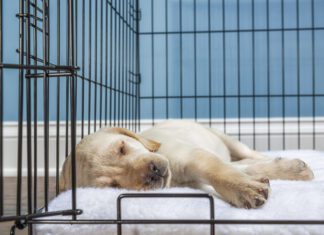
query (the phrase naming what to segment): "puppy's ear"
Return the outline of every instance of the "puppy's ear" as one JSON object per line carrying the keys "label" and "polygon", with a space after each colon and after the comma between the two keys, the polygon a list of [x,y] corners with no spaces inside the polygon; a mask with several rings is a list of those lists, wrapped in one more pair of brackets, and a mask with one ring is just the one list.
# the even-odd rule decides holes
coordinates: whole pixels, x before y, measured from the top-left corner
{"label": "puppy's ear", "polygon": [[126,129],[122,128],[106,128],[108,129],[104,129],[104,131],[113,133],[117,133],[125,135],[131,137],[135,139],[144,145],[148,150],[152,152],[156,152],[159,148],[161,144],[155,141],[145,138],[140,135]]}

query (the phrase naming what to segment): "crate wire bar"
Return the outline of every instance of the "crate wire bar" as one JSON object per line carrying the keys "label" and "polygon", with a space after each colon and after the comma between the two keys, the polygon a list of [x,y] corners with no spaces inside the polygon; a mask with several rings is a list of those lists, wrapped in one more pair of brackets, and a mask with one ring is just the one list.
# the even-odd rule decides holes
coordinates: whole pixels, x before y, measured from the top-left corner
{"label": "crate wire bar", "polygon": [[[296,0],[296,27],[286,27],[284,14],[285,2],[281,0],[281,28],[270,28],[269,0],[265,0],[266,8],[266,28],[257,28],[255,24],[256,0],[251,0],[252,29],[240,28],[240,1],[236,0],[236,29],[228,29],[225,5],[225,0],[221,0],[222,22],[221,29],[212,29],[212,0],[206,0],[207,8],[207,30],[198,29],[198,0],[192,0],[193,11],[192,30],[185,29],[183,8],[187,1],[183,0],[174,1],[164,0],[164,31],[156,31],[155,26],[155,0],[141,1],[150,4],[149,18],[151,23],[148,31],[141,31],[140,24],[143,12],[140,7],[140,0],[58,0],[53,3],[47,0],[19,0],[19,11],[16,15],[19,22],[19,48],[11,52],[18,54],[18,63],[7,62],[4,56],[5,40],[4,23],[6,23],[4,6],[9,1],[0,0],[0,222],[14,221],[10,234],[14,234],[16,229],[28,228],[28,234],[33,234],[33,224],[116,224],[117,234],[122,234],[122,224],[210,224],[210,234],[215,234],[215,224],[324,224],[324,220],[220,220],[214,217],[214,198],[207,194],[121,194],[116,201],[117,214],[115,220],[89,220],[77,219],[83,210],[77,206],[75,148],[77,140],[105,126],[121,126],[138,132],[141,128],[142,110],[147,108],[145,102],[150,101],[150,119],[153,126],[159,117],[155,113],[157,100],[165,100],[165,119],[174,118],[170,110],[175,100],[179,101],[179,118],[185,118],[185,102],[189,99],[193,100],[193,119],[199,120],[199,100],[207,100],[207,113],[208,125],[212,127],[213,111],[213,100],[219,98],[222,102],[223,126],[226,133],[228,126],[228,99],[237,99],[238,130],[237,135],[240,140],[245,134],[241,132],[242,100],[246,98],[252,99],[253,129],[253,148],[260,133],[256,133],[256,100],[263,97],[268,101],[266,114],[267,126],[266,132],[268,149],[271,149],[271,135],[282,135],[283,148],[286,148],[286,109],[286,101],[289,97],[297,98],[297,133],[298,149],[302,146],[301,135],[308,134],[312,135],[312,148],[317,149],[316,137],[324,134],[316,131],[317,99],[323,97],[324,93],[316,93],[315,32],[324,31],[324,27],[315,26],[315,1],[311,0],[311,27],[305,27],[300,24],[300,1]],[[128,198],[169,198],[206,198],[209,202],[210,218],[205,220],[186,220],[180,218],[176,220],[122,219],[122,201]],[[16,71],[18,80],[18,103],[17,107],[18,123],[16,203],[15,214],[7,215],[4,206],[4,148],[3,143],[4,105],[8,97],[4,97],[4,85],[7,71]],[[271,48],[270,39],[270,32],[279,32],[281,43],[281,58],[286,57],[285,50],[286,45],[285,32],[296,32],[297,94],[286,94],[285,89],[286,64],[284,58],[281,67],[282,83],[282,94],[271,94],[270,87],[271,70],[270,65]],[[51,186],[55,189],[55,195],[59,195],[59,173],[63,150],[65,159],[71,153],[72,165],[72,203],[70,209],[62,211],[48,211]],[[301,92],[301,66],[300,35],[302,31],[311,31],[311,69],[312,91],[306,94]],[[243,69],[241,50],[243,33],[251,33],[252,55],[252,94],[242,94],[241,73]],[[266,33],[266,78],[267,90],[266,94],[257,94],[256,47],[256,34],[261,32]],[[227,34],[236,34],[237,94],[228,94],[227,69],[227,53],[228,47],[226,39]],[[223,94],[213,94],[212,61],[212,38],[216,33],[221,35],[222,51],[216,52],[221,54],[223,74],[220,78]],[[199,78],[198,35],[207,35],[207,68],[208,88],[206,94],[201,95],[198,90]],[[193,36],[193,72],[194,90],[192,94],[187,94],[183,88],[186,83],[185,70],[185,38],[188,34]],[[156,78],[158,74],[156,70],[159,55],[155,52],[158,36],[164,37],[165,67],[165,95],[155,93],[157,85]],[[140,41],[150,37],[151,45],[143,45],[149,49],[151,85],[149,94],[141,95],[141,67],[148,61],[145,56],[141,60]],[[172,78],[170,60],[172,45],[171,38],[175,35],[179,36],[179,47],[173,52],[179,56],[179,90],[175,93],[170,90]],[[281,98],[283,132],[273,134],[270,129],[271,112],[269,102],[274,98]],[[305,97],[311,98],[311,114],[312,129],[311,133],[303,133],[300,126],[301,99]],[[179,22],[179,30],[170,29],[169,9],[176,3],[178,7],[177,18]],[[26,157],[27,165],[27,209],[23,205],[23,162]],[[51,157],[55,158],[55,184],[51,185],[49,167]],[[50,128],[55,125],[55,148],[52,156],[50,142]],[[44,157],[43,185],[40,185],[39,160]],[[46,218],[59,215],[67,216],[67,220],[61,220]],[[38,200],[39,191],[43,187],[43,201]],[[42,152],[37,152],[41,137],[43,141]],[[22,143],[26,135],[26,144]]]}
{"label": "crate wire bar", "polygon": [[[4,11],[3,6],[10,3],[0,0],[1,19],[0,26],[0,86],[1,92],[0,109],[0,144],[0,211],[1,221],[16,221],[11,231],[13,235],[16,228],[22,229],[28,226],[28,233],[33,234],[32,227],[27,225],[36,218],[59,215],[72,216],[72,220],[76,221],[76,215],[83,213],[76,207],[76,179],[75,152],[77,125],[81,127],[81,137],[91,133],[105,125],[116,125],[128,128],[134,131],[139,129],[138,119],[139,95],[138,49],[137,16],[137,6],[135,1],[84,1],[80,2],[72,0],[65,1],[57,0],[55,6],[47,0],[19,0],[19,12],[15,15],[19,21],[19,48],[11,52],[19,54],[19,63],[15,64],[6,62],[3,58],[4,45],[3,40],[3,23]],[[4,92],[3,83],[5,78],[4,73],[7,69],[18,71],[19,84],[18,91],[19,96],[18,113],[17,175],[16,194],[16,215],[6,215],[4,210],[3,141],[3,104],[7,101],[3,97]],[[59,173],[62,136],[64,136],[65,148],[65,157],[71,152],[73,177],[72,202],[70,210],[50,212],[48,210],[50,184],[49,179],[49,160],[50,155],[49,136],[49,126],[56,123],[55,170],[55,194],[59,194]],[[23,145],[24,132],[26,129],[27,187],[27,210],[23,213],[23,159],[25,155]],[[44,184],[39,186],[39,160],[40,156],[44,156]],[[39,140],[44,137],[43,154],[37,151]],[[43,203],[37,200],[41,187],[43,191]],[[50,27],[52,18],[57,25],[55,32]],[[51,96],[55,96],[56,108],[51,107]],[[56,92],[52,94],[53,82],[56,78]],[[65,109],[65,123],[62,122],[62,113]],[[56,60],[51,60],[51,53],[56,54]],[[82,59],[78,61],[78,51],[81,51]],[[42,100],[43,107],[39,107],[38,100]],[[81,116],[79,107],[76,102],[81,103]],[[82,7],[81,16],[77,11]],[[52,109],[56,111],[55,115],[51,114]],[[76,66],[78,62],[82,67]],[[105,34],[103,28],[105,24]]]}
{"label": "crate wire bar", "polygon": [[[147,21],[143,30],[140,34],[142,40],[151,46],[150,50],[146,50],[142,54],[150,59],[142,59],[140,64],[151,63],[151,71],[145,71],[144,80],[149,82],[153,86],[146,92],[141,94],[142,116],[150,120],[153,126],[158,119],[181,118],[191,118],[201,122],[204,118],[209,126],[213,126],[213,118],[219,118],[222,122],[221,128],[226,132],[236,136],[241,140],[251,139],[251,147],[258,150],[257,138],[262,137],[266,139],[263,150],[272,149],[275,144],[274,138],[280,138],[282,149],[292,148],[286,140],[296,135],[296,148],[320,148],[320,142],[317,137],[323,136],[323,130],[317,130],[318,123],[316,117],[321,116],[321,102],[323,95],[323,90],[318,88],[320,84],[319,65],[320,58],[314,49],[324,28],[315,17],[317,1],[284,0],[273,2],[268,0],[260,1],[224,1],[198,1],[194,0],[162,1],[142,0],[143,9],[151,11],[146,14]],[[248,132],[244,130],[243,120],[248,115],[252,116],[252,130]],[[287,120],[293,115],[296,119],[296,130],[292,133]],[[304,130],[300,120],[304,116],[310,117],[310,127]],[[262,57],[265,67],[260,79],[260,68],[257,67],[261,48]],[[271,131],[272,117],[279,115],[278,127]],[[260,116],[264,118],[264,128],[258,130],[259,126],[256,121]],[[165,71],[165,77],[161,78],[156,71],[161,66]],[[303,88],[305,84],[305,63],[307,63],[307,79],[310,86]],[[233,115],[237,120],[237,125],[229,130]],[[276,69],[272,68],[277,60],[283,63]],[[156,44],[162,41],[166,44],[159,50]],[[164,17],[158,12],[164,3]],[[248,81],[250,90],[246,89],[242,81]],[[302,139],[306,136],[311,136],[308,144]],[[202,42],[208,50],[200,52]],[[206,65],[198,64],[197,58],[203,60]],[[156,24],[157,19],[164,20],[164,23]],[[243,42],[247,42],[247,34],[249,42],[245,49]],[[263,12],[262,23],[257,22]],[[179,68],[172,68],[174,63],[178,64]],[[249,19],[248,26],[246,21],[240,22],[245,18]],[[305,43],[307,43],[307,55],[305,53]],[[246,51],[251,49],[252,53],[247,55]],[[159,79],[166,82],[156,84]],[[160,59],[162,50],[164,62]],[[197,82],[197,77],[201,77],[201,82]],[[160,107],[166,110],[161,114]],[[216,17],[212,10],[219,13]],[[161,88],[158,93],[158,86],[166,86]],[[288,38],[292,39],[292,46],[289,42]],[[293,80],[291,73],[296,73]],[[303,12],[307,12],[307,16],[303,16]],[[175,22],[171,25],[170,18]],[[244,13],[248,6],[248,13]],[[262,44],[259,42],[262,35]],[[215,58],[220,59],[218,64]],[[286,17],[288,11],[292,12]],[[202,25],[203,20],[208,21]],[[217,11],[216,7],[222,10]],[[219,42],[222,46],[218,47]],[[281,88],[272,88],[277,86]]]}

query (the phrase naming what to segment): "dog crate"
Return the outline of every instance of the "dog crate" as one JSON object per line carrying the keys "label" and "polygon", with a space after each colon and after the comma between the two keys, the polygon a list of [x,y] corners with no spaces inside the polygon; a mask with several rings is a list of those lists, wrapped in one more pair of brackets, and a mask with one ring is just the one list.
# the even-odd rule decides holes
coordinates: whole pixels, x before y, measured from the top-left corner
{"label": "dog crate", "polygon": [[[216,234],[214,225],[223,223],[244,224],[323,224],[323,221],[264,221],[260,220],[224,221],[214,218],[213,197],[203,194],[154,195],[148,194],[144,197],[207,197],[210,201],[210,220],[123,220],[120,211],[122,197],[139,197],[139,195],[121,195],[116,203],[119,212],[115,220],[97,220],[80,221],[77,216],[83,211],[76,205],[75,148],[77,141],[105,126],[121,126],[138,132],[166,119],[192,119],[211,127],[216,127],[259,150],[294,149],[305,148],[323,150],[324,132],[324,14],[324,1],[320,0],[240,0],[81,0],[54,1],[42,0],[0,0],[0,222],[12,222],[11,234],[15,234],[15,229],[28,229],[28,234],[33,234],[33,225],[42,223],[95,224],[116,224],[118,234],[122,233],[122,224],[145,224],[149,223],[166,224],[210,224],[210,234]],[[61,165],[70,152],[72,157],[72,203],[70,211],[48,211],[48,204],[51,198],[59,193],[59,174]],[[48,221],[48,217],[56,215],[72,216],[69,221]],[[12,195],[14,202],[10,201],[8,194]]]}

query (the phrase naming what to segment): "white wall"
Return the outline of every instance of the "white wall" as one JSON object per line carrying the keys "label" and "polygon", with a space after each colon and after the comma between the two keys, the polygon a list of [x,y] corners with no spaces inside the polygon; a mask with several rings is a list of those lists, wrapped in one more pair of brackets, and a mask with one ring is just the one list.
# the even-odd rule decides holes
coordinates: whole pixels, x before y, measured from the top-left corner
{"label": "white wall", "polygon": [[[269,119],[255,119],[254,123],[252,119],[241,119],[240,124],[241,140],[245,143],[252,147],[253,145],[253,129],[258,136],[256,136],[256,150],[265,151],[268,149],[268,135],[264,134],[270,131],[271,141],[271,150],[283,150],[283,120],[280,118],[273,118]],[[17,174],[17,136],[18,130],[16,122],[5,122],[4,125],[4,176],[13,176]],[[317,134],[315,141],[317,150],[324,150],[324,118],[316,118],[314,131],[313,128],[313,119],[309,118],[301,118],[299,123],[301,135],[300,142],[303,149],[313,149],[313,131],[323,134]],[[295,118],[285,118],[286,149],[298,149],[298,120]],[[51,122],[49,128],[49,155],[50,175],[55,175],[56,149],[56,126],[55,122]],[[38,156],[38,175],[44,175],[44,144],[43,125],[41,122],[38,126],[37,152]],[[63,162],[65,157],[65,121],[60,124],[60,166]],[[226,132],[236,137],[240,126],[237,119],[227,119],[226,124]],[[23,144],[23,173],[25,176],[27,171],[26,167],[27,163],[26,158],[26,125],[24,125]],[[219,119],[212,119],[212,127],[224,130],[223,120]],[[144,130],[152,126],[152,120],[141,120],[141,130]],[[81,123],[77,123],[77,140],[79,141],[81,137]],[[206,126],[210,125],[207,119],[197,120]],[[87,125],[85,125],[85,132],[87,132]],[[155,120],[156,123],[164,120]]]}

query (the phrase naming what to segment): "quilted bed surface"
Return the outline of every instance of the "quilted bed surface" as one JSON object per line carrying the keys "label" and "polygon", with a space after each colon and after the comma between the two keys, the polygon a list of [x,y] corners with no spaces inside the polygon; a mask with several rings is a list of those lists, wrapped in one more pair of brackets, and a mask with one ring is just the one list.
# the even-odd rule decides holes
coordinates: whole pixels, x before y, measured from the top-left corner
{"label": "quilted bed surface", "polygon": [[[217,219],[238,219],[291,220],[324,220],[324,152],[302,150],[304,151],[291,151],[271,152],[265,153],[271,157],[278,156],[290,158],[299,158],[305,161],[312,169],[316,178],[310,182],[276,180],[271,182],[271,192],[267,203],[261,209],[237,209],[215,197],[215,215]],[[145,198],[141,199],[124,199],[122,205],[122,219],[209,219],[209,203],[208,199],[186,198],[156,198],[152,199]],[[77,192],[77,208],[83,209],[83,214],[77,218],[81,219],[116,219],[116,198],[123,193],[133,193],[134,191],[110,189],[79,188]],[[324,226],[314,225],[216,225],[216,234],[266,234],[317,235],[324,234]],[[35,226],[35,235],[54,235],[72,234],[85,235],[94,234],[98,235],[109,234],[117,234],[116,225],[59,225],[43,224]],[[122,225],[122,234],[162,234],[188,234],[209,234],[210,225]],[[71,209],[71,190],[61,194],[50,203],[49,211]],[[185,188],[170,188],[148,192],[155,193],[202,193],[202,191]],[[69,219],[61,215],[60,217],[50,217],[54,219]]]}

